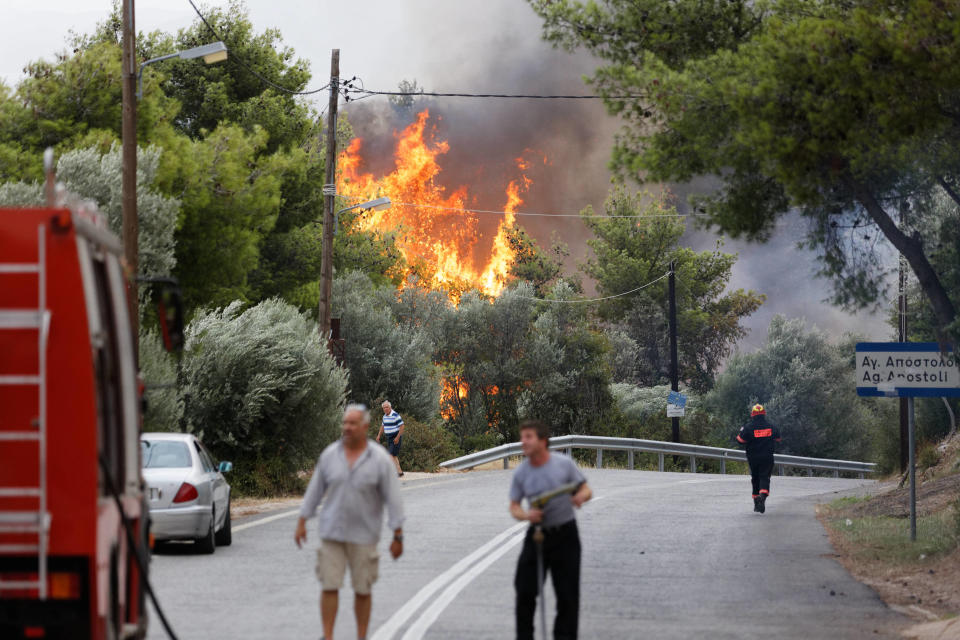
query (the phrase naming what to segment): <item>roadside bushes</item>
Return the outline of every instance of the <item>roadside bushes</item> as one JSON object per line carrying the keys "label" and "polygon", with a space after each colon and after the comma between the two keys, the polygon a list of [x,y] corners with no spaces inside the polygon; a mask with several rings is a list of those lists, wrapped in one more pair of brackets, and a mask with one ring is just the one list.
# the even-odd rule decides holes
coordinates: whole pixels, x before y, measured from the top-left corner
{"label": "roadside bushes", "polygon": [[145,397],[145,409],[143,419],[143,432],[166,431],[179,431],[183,416],[183,406],[182,397],[178,390],[177,370],[175,357],[164,350],[161,337],[155,332],[141,327],[139,347],[141,373],[146,384]]}
{"label": "roadside bushes", "polygon": [[235,491],[252,494],[277,494],[300,490],[303,480],[297,473],[312,466],[323,447],[339,436],[338,427],[346,390],[346,372],[337,366],[318,336],[315,322],[287,303],[272,298],[242,312],[239,301],[218,310],[200,312],[187,327],[183,367],[182,399],[187,430],[196,433],[217,456],[234,462],[234,470],[229,480]]}
{"label": "roadside bushes", "polygon": [[406,471],[435,471],[440,463],[458,456],[462,453],[456,444],[455,439],[442,425],[426,422],[422,422],[412,418],[404,418],[404,432],[403,443],[399,457],[402,468]]}

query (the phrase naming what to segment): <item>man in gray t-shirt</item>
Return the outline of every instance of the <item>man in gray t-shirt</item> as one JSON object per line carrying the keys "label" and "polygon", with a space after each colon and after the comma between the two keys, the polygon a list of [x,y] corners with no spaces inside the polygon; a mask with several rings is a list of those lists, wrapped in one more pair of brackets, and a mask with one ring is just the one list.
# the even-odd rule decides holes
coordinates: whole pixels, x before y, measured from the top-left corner
{"label": "man in gray t-shirt", "polygon": [[[550,573],[557,600],[557,611],[554,627],[555,640],[577,638],[579,601],[579,578],[581,550],[574,511],[593,496],[581,471],[570,458],[548,451],[549,429],[542,421],[529,420],[520,425],[521,444],[526,458],[514,472],[510,489],[510,512],[516,519],[529,521],[533,525],[539,525],[544,534],[542,546],[544,572]],[[518,640],[533,640],[533,621],[539,587],[536,544],[533,538],[534,526],[530,526],[519,559],[515,578],[516,600],[516,627]],[[542,509],[532,507],[525,510],[521,502],[571,483],[579,484],[579,488],[571,495],[558,495],[545,504]]]}

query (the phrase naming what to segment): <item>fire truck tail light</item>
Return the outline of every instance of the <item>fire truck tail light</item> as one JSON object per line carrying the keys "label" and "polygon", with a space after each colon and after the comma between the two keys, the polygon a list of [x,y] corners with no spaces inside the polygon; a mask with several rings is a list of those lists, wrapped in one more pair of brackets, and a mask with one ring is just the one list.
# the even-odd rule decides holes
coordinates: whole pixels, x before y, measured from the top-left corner
{"label": "fire truck tail light", "polygon": [[197,499],[199,495],[196,487],[189,483],[183,482],[173,500],[173,503],[177,503],[188,502]]}
{"label": "fire truck tail light", "polygon": [[80,577],[77,573],[63,572],[55,572],[50,574],[49,581],[49,591],[51,599],[77,599],[81,597],[81,582]]}

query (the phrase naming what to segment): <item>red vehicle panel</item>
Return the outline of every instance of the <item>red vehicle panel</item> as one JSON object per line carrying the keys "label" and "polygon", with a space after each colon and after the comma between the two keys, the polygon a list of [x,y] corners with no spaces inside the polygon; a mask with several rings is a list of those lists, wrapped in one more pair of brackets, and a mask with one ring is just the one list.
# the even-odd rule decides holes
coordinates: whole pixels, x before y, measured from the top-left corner
{"label": "red vehicle panel", "polygon": [[138,572],[104,470],[117,488],[127,517],[141,534],[142,499],[139,453],[139,406],[132,336],[126,309],[127,282],[122,271],[119,241],[91,216],[64,209],[0,209],[0,500],[0,637],[85,638],[141,637],[145,634]]}

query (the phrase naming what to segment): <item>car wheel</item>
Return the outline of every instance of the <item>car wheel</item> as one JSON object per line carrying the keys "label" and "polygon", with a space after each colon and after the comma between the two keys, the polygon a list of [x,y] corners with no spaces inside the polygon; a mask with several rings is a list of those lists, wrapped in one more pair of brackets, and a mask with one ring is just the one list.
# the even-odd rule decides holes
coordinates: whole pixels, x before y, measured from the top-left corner
{"label": "car wheel", "polygon": [[206,554],[214,554],[216,546],[215,525],[215,509],[211,515],[211,519],[209,529],[206,535],[196,541],[197,549],[199,553]]}
{"label": "car wheel", "polygon": [[215,534],[215,541],[217,546],[231,546],[232,540],[230,506],[230,501],[228,497],[228,501],[225,519],[222,528]]}

